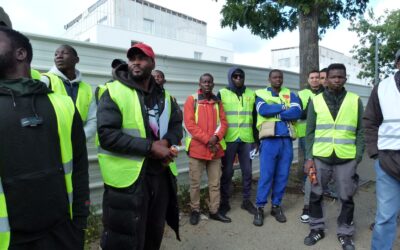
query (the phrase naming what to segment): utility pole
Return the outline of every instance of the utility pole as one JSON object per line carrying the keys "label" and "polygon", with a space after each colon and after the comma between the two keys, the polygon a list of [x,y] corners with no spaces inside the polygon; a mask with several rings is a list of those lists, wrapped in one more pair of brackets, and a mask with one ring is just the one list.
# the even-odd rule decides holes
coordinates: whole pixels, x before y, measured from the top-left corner
{"label": "utility pole", "polygon": [[375,73],[374,78],[375,76],[374,85],[377,85],[379,82],[379,78],[378,61],[378,51],[379,41],[378,36],[376,36],[375,41]]}

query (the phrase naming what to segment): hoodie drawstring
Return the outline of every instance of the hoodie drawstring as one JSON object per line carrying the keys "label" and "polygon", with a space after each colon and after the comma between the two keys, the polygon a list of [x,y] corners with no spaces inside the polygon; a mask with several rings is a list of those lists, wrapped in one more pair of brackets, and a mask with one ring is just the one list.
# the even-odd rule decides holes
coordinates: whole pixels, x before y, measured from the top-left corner
{"label": "hoodie drawstring", "polygon": [[7,89],[7,90],[10,94],[12,98],[13,104],[14,109],[16,107],[16,103],[14,94],[12,90],[11,89]]}

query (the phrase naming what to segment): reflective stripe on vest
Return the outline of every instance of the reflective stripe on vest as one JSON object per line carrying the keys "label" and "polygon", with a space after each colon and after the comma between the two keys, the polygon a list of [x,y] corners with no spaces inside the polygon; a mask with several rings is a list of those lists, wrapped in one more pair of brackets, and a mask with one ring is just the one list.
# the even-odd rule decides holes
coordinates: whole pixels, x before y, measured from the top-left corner
{"label": "reflective stripe on vest", "polygon": [[[189,151],[190,145],[192,138],[192,137],[189,131],[184,126],[187,135],[185,139],[185,149],[188,153]],[[195,122],[197,125],[198,119],[198,115],[197,94],[192,94],[195,104]],[[215,130],[218,130],[220,126],[219,107],[218,103],[215,103],[214,106],[215,111],[216,109],[217,117],[217,129]],[[226,148],[226,143],[223,137],[219,142],[221,146],[221,147],[224,151]]]}
{"label": "reflective stripe on vest", "polygon": [[347,92],[334,122],[330,111],[321,93],[313,98],[314,107],[316,114],[316,125],[314,142],[313,147],[313,155],[321,157],[330,157],[334,151],[340,159],[354,159],[356,154],[356,144],[355,146],[357,124],[358,120],[358,101],[359,97],[351,92]]}
{"label": "reflective stripe on vest", "polygon": [[235,142],[239,137],[241,141],[245,142],[250,143],[254,142],[252,125],[253,127],[253,118],[252,113],[254,106],[255,99],[255,95],[253,91],[247,88],[243,94],[239,97],[233,92],[225,88],[220,90],[221,99],[224,109],[227,121],[228,121],[228,128],[224,138],[226,142]]}
{"label": "reflective stripe on vest", "polygon": [[73,154],[71,138],[73,118],[75,112],[75,108],[71,98],[62,96],[57,94],[47,94],[55,110],[57,118],[58,132],[60,140],[60,144],[62,160],[64,171],[65,176],[66,188],[68,195],[70,211],[70,215],[72,219],[73,191],[72,180]]}
{"label": "reflective stripe on vest", "polygon": [[[168,127],[171,114],[171,97],[168,91],[164,90],[165,98],[164,105],[164,109],[159,119],[160,128],[159,129],[160,138],[163,138],[164,136],[168,131]],[[170,162],[169,167],[173,175],[176,176],[178,175],[177,166],[175,161],[171,161],[173,162]]]}
{"label": "reflective stripe on vest", "polygon": [[[91,86],[87,83],[80,81],[79,84],[78,92],[75,104],[78,110],[80,115],[83,122],[86,122],[88,115],[90,104],[92,100],[93,96],[92,90]],[[63,82],[61,78],[58,76],[52,73],[44,73],[45,76],[49,77],[50,81],[50,86],[52,90],[56,93],[58,93],[64,95],[68,95]]]}
{"label": "reflective stripe on vest", "polygon": [[[113,187],[120,188],[124,188],[133,184],[137,180],[146,157],[138,155],[131,155],[114,153],[103,149],[99,146],[98,149],[98,159],[104,183]],[[126,86],[118,81],[114,81],[106,84],[110,97],[118,107],[123,118],[122,121],[122,131],[127,134],[134,137],[146,138],[146,132],[142,112],[142,108],[137,91]],[[164,111],[170,112],[170,98],[168,98]],[[177,169],[170,169],[174,174],[177,173]],[[160,126],[166,122],[162,121],[161,123],[161,113],[160,120]],[[165,95],[169,97],[167,93]],[[168,127],[168,121],[166,125]]]}
{"label": "reflective stripe on vest", "polygon": [[[62,96],[57,94],[52,93],[47,95],[56,113],[58,134],[60,141],[61,157],[64,170],[65,181],[67,194],[69,202],[69,206],[68,208],[70,215],[71,220],[73,216],[72,206],[73,200],[72,171],[72,159],[73,153],[72,149],[71,136],[72,126],[75,109],[74,105],[69,97]],[[0,179],[0,250],[7,250],[10,242],[10,227],[9,223],[5,196],[1,178]]]}
{"label": "reflective stripe on vest", "polygon": [[[315,95],[310,89],[304,89],[300,91],[299,90],[298,94],[301,101],[303,110],[305,109],[307,105],[310,98],[312,99]],[[306,131],[306,120],[298,120],[296,124],[296,130],[298,138],[305,137]]]}
{"label": "reflective stripe on vest", "polygon": [[[262,99],[268,104],[284,104],[288,109],[290,106],[290,91],[288,88],[282,87],[279,93],[279,97],[272,96],[272,92],[270,90],[264,89],[260,89],[256,91],[256,96],[260,97]],[[258,114],[257,117],[257,126],[256,124],[258,131],[260,128],[262,123],[266,121],[281,121],[280,119],[273,117],[265,117]]]}

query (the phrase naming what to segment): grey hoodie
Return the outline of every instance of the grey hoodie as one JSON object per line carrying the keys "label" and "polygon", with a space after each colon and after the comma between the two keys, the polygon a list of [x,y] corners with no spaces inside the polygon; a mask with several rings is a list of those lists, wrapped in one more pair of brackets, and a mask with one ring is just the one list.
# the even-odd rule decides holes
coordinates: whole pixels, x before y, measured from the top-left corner
{"label": "grey hoodie", "polygon": [[[84,129],[87,141],[93,137],[96,132],[97,124],[96,114],[97,106],[94,98],[93,97],[89,107],[88,116],[86,122],[82,122],[84,123]],[[81,74],[79,70],[75,69],[75,72],[76,78],[72,80],[69,80],[62,72],[58,70],[56,66],[53,66],[49,71],[49,73],[52,73],[58,76],[65,82],[69,82],[70,84],[77,83],[81,82]],[[42,75],[41,80],[43,82],[49,87],[50,81],[48,77]]]}

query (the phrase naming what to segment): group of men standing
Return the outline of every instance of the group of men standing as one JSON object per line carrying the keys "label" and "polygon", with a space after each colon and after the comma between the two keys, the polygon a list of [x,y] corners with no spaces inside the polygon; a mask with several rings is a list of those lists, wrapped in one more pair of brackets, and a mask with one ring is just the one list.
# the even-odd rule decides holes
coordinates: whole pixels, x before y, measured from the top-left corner
{"label": "group of men standing", "polygon": [[[362,124],[363,106],[359,97],[345,89],[346,69],[343,64],[331,64],[326,71],[325,88],[320,85],[321,72],[313,71],[309,74],[310,89],[299,92],[299,96],[283,85],[283,71],[272,69],[268,75],[269,87],[254,91],[245,86],[245,71],[235,66],[228,71],[228,86],[213,94],[214,78],[208,73],[200,75],[198,91],[188,97],[182,113],[175,99],[163,87],[165,80],[163,72],[155,71],[155,54],[151,47],[143,43],[134,44],[127,52],[127,62],[117,62],[113,67],[113,79],[99,87],[95,98],[89,84],[82,81],[80,73],[75,67],[79,60],[77,51],[69,45],[61,45],[55,52],[54,65],[49,72],[39,75],[29,67],[33,54],[29,39],[9,27],[0,27],[0,102],[3,108],[0,113],[1,126],[0,163],[0,250],[39,249],[83,249],[84,235],[89,208],[88,163],[86,141],[96,133],[99,163],[104,182],[102,249],[160,249],[165,222],[174,230],[179,240],[179,211],[177,199],[177,148],[183,137],[182,122],[186,131],[185,145],[189,158],[191,225],[198,224],[200,217],[200,187],[203,170],[207,170],[209,193],[209,218],[227,223],[232,221],[227,215],[231,208],[229,201],[234,162],[237,154],[242,174],[243,192],[241,208],[254,215],[253,224],[262,227],[264,220],[264,209],[271,195],[271,215],[280,223],[287,222],[281,204],[287,183],[293,156],[293,140],[298,139],[305,156],[304,173],[314,170],[316,180],[312,182],[306,179],[305,210],[309,216],[310,231],[303,244],[313,245],[323,238],[326,219],[322,206],[322,194],[331,178],[335,179],[342,208],[338,218],[337,237],[344,250],[354,249],[353,236],[354,195],[358,184],[357,165],[362,159],[364,147],[364,134]],[[398,122],[400,114],[391,105],[399,100],[400,78],[398,71],[394,77],[374,88],[364,117],[368,150],[371,157],[379,158],[376,164],[378,209],[372,242],[372,249],[391,249],[395,236],[396,217],[400,208],[398,196],[387,194],[387,188],[398,189]],[[252,156],[253,151],[260,151],[260,174],[254,206],[250,199],[252,176]],[[396,66],[400,68],[400,52],[396,57]]]}

